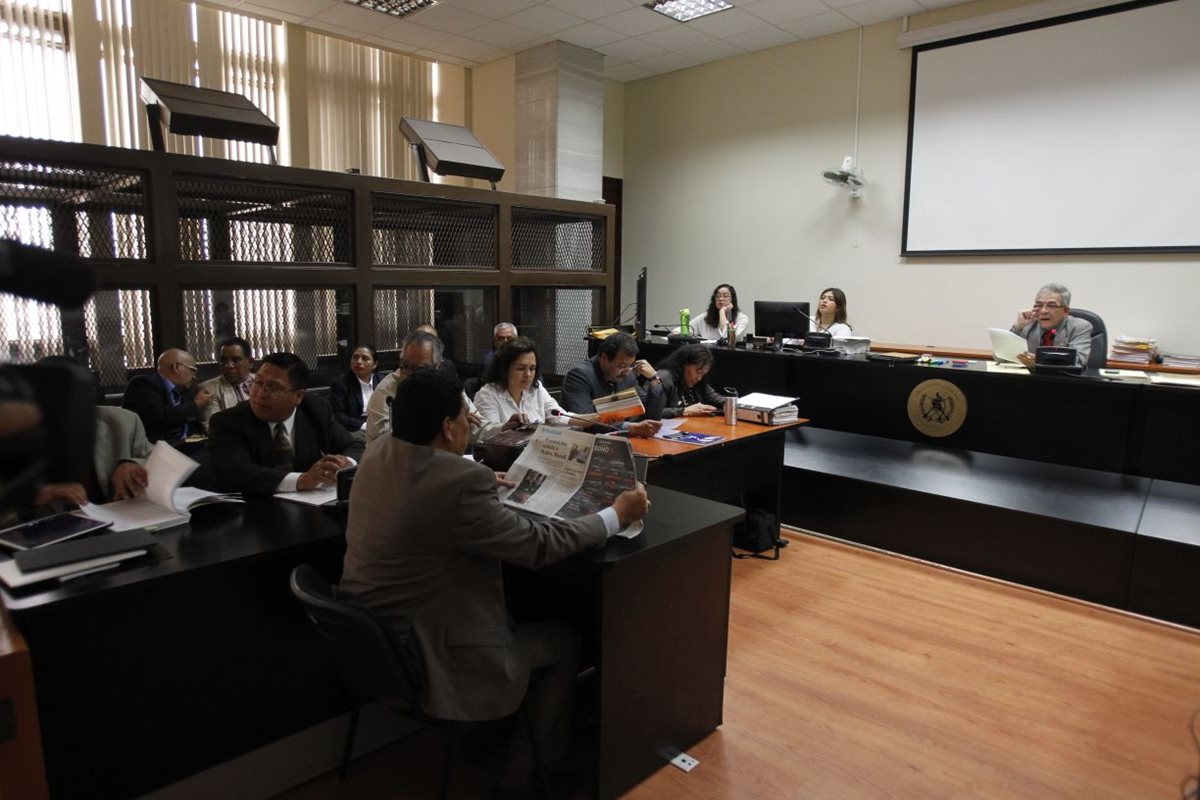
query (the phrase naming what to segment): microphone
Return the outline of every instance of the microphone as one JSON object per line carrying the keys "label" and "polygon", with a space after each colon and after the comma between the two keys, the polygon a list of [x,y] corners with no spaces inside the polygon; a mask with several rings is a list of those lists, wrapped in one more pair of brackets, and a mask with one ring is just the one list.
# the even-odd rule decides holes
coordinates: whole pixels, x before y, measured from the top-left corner
{"label": "microphone", "polygon": [[38,247],[27,246],[11,240],[0,241],[0,290],[35,300],[49,303],[66,308],[79,308],[91,296],[95,286],[95,278],[89,266],[78,258]]}
{"label": "microphone", "polygon": [[622,432],[621,428],[610,424],[588,419],[587,418],[568,413],[559,409],[555,409],[550,412],[552,416],[574,419],[587,423],[589,427],[598,427],[607,429],[610,432]]}
{"label": "microphone", "polygon": [[798,313],[813,325],[816,332],[827,331],[827,329],[825,328],[807,314],[798,306],[793,306],[792,310]]}

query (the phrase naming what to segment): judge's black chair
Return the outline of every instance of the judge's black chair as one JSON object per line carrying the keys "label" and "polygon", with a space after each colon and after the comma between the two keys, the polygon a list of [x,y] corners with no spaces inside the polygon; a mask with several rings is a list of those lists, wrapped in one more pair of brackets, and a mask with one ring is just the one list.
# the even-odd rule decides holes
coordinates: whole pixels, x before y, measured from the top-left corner
{"label": "judge's black chair", "polygon": [[[397,712],[431,725],[440,722],[423,713],[420,702],[426,690],[426,672],[418,641],[412,631],[400,631],[379,619],[372,611],[337,598],[335,589],[310,565],[299,565],[291,572],[290,589],[329,647],[342,683],[355,700],[343,748],[342,760],[338,771],[339,779],[344,779],[348,773],[361,705],[374,698],[382,699]],[[444,761],[440,797],[448,798],[453,768],[453,757],[463,725],[453,722]],[[541,788],[546,786],[540,749],[530,723],[526,706],[523,702],[519,712],[523,715],[522,726],[528,732]],[[498,771],[492,794],[498,789],[500,776]]]}
{"label": "judge's black chair", "polygon": [[1091,347],[1088,363],[1084,366],[1089,369],[1100,369],[1106,366],[1108,358],[1108,348],[1106,327],[1102,319],[1095,313],[1087,310],[1071,307],[1070,315],[1087,321],[1092,324]]}

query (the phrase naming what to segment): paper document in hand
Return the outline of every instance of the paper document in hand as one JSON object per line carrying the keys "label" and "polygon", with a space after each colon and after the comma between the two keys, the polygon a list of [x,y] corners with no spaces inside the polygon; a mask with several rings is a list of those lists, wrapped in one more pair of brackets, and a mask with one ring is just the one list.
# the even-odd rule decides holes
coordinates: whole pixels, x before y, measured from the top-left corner
{"label": "paper document in hand", "polygon": [[571,519],[597,512],[610,505],[621,492],[634,488],[636,483],[632,448],[627,439],[603,437],[556,427],[540,426],[524,451],[506,475],[516,486],[500,494],[501,500],[507,505],[551,517]]}
{"label": "paper document in hand", "polygon": [[160,439],[155,445],[145,465],[149,483],[140,497],[98,505],[86,504],[80,509],[90,518],[112,523],[113,530],[118,531],[140,528],[154,529],[183,524],[188,520],[187,505],[196,489],[186,490],[181,506],[176,497],[176,491],[198,466],[196,462]]}
{"label": "paper document in hand", "polygon": [[606,423],[622,420],[645,414],[645,409],[641,399],[636,389],[630,388],[608,396],[597,398],[593,401],[598,421]]}
{"label": "paper document in hand", "polygon": [[1024,338],[1007,330],[996,328],[988,328],[994,356],[996,361],[1018,362],[1020,355],[1028,352],[1028,344]]}

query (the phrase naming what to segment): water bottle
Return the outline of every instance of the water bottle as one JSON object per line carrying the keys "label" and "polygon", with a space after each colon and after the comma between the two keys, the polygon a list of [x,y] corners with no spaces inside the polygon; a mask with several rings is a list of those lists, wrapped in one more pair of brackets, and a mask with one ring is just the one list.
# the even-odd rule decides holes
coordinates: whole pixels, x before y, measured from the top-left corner
{"label": "water bottle", "polygon": [[685,336],[690,336],[690,309],[684,308],[679,311],[680,319],[680,335]]}
{"label": "water bottle", "polygon": [[737,340],[737,336],[736,325],[731,321],[730,321],[727,328],[727,343],[730,348],[736,348]]}
{"label": "water bottle", "polygon": [[738,394],[735,388],[726,387],[725,392],[724,409],[725,425],[734,426],[737,424],[737,406]]}

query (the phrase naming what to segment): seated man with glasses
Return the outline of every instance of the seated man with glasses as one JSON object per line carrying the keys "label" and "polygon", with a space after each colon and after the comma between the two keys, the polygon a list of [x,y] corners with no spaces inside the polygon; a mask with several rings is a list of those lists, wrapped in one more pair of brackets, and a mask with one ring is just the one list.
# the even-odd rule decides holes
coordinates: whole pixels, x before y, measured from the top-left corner
{"label": "seated man with glasses", "polygon": [[[628,334],[618,333],[609,336],[601,342],[594,357],[570,370],[564,377],[562,385],[562,404],[570,413],[582,415],[595,413],[594,400],[631,388],[636,389],[646,407],[661,409],[663,389],[655,369],[647,361],[637,358],[638,352],[636,341]],[[661,420],[644,419],[640,421],[626,421],[620,425],[631,437],[652,437],[662,426]]]}
{"label": "seated man with glasses", "polygon": [[1039,288],[1032,309],[1020,311],[1010,331],[1027,340],[1029,351],[1018,356],[1022,364],[1029,368],[1034,365],[1036,348],[1044,346],[1068,347],[1076,349],[1076,364],[1080,367],[1086,367],[1090,354],[1093,327],[1091,323],[1083,319],[1069,316],[1071,293],[1064,285],[1052,283]]}
{"label": "seated man with glasses", "polygon": [[[419,328],[404,338],[401,344],[400,364],[396,370],[389,374],[378,384],[367,405],[366,435],[368,443],[391,432],[391,405],[400,383],[413,373],[424,370],[438,368],[445,363],[443,343],[439,338]],[[501,430],[501,423],[485,422],[480,416],[473,402],[464,394],[470,426],[470,442],[475,443]]]}
{"label": "seated man with glasses", "polygon": [[184,447],[184,440],[193,435],[201,433],[201,411],[212,399],[213,394],[201,385],[194,393],[189,390],[197,374],[196,359],[188,352],[178,349],[169,349],[158,356],[156,373],[136,376],[127,384],[124,394],[123,407],[137,414],[142,420],[148,440],[153,443],[161,439],[190,453],[193,448]]}
{"label": "seated man with glasses", "polygon": [[240,491],[247,495],[268,495],[280,492],[317,490],[335,485],[338,470],[354,465],[363,452],[363,445],[334,420],[330,407],[323,399],[306,393],[309,377],[308,368],[297,355],[284,352],[264,355],[250,391],[249,402],[215,414],[210,421],[210,450],[219,485],[223,491]]}
{"label": "seated man with glasses", "polygon": [[218,360],[221,374],[200,384],[200,387],[212,393],[213,399],[201,409],[201,421],[207,431],[209,421],[214,414],[228,409],[248,399],[251,386],[255,377],[252,368],[252,349],[247,341],[238,337],[229,337],[219,343]]}

